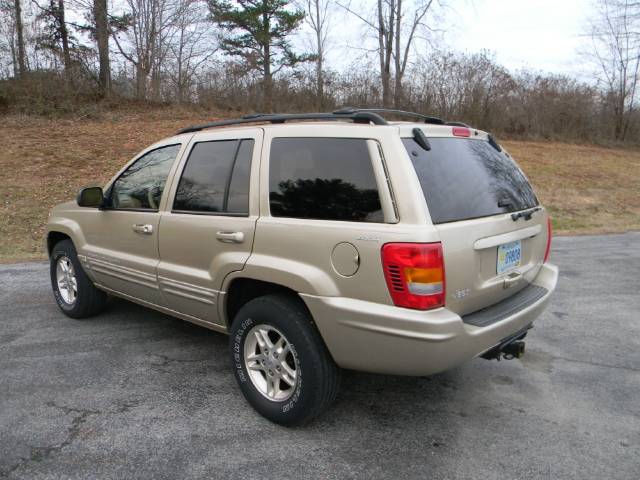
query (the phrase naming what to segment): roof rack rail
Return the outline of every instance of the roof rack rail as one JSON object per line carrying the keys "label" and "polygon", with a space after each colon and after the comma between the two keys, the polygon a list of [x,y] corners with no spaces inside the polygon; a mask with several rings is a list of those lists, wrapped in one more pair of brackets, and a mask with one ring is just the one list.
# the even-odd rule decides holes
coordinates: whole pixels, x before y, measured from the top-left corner
{"label": "roof rack rail", "polygon": [[385,113],[393,115],[422,119],[424,123],[441,125],[445,125],[445,121],[439,118],[425,115],[418,113],[395,109],[379,108],[351,108],[347,107],[333,112],[335,114],[344,114],[367,113],[372,113],[376,114]]}
{"label": "roof rack rail", "polygon": [[465,123],[456,121],[448,121],[450,122],[446,122],[445,125],[450,126],[464,127],[468,128],[472,128],[471,126]]}
{"label": "roof rack rail", "polygon": [[372,111],[363,110],[359,111],[338,111],[331,113],[313,113],[291,114],[265,114],[257,113],[245,115],[238,119],[221,120],[199,125],[190,126],[186,128],[179,130],[177,134],[189,133],[199,131],[204,129],[250,123],[267,123],[278,124],[293,120],[327,120],[332,121],[351,120],[355,123],[372,123],[376,125],[389,125],[383,117]]}

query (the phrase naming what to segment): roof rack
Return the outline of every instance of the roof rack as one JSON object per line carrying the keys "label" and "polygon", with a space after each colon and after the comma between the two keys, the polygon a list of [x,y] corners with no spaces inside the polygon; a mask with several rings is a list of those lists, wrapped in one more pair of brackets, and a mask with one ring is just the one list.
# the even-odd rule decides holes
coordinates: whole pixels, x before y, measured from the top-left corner
{"label": "roof rack", "polygon": [[238,119],[221,120],[199,125],[190,126],[176,132],[179,134],[195,132],[205,129],[218,127],[252,123],[267,123],[278,124],[294,120],[319,120],[336,121],[351,120],[355,123],[371,123],[375,125],[388,125],[388,123],[380,114],[384,113],[397,116],[401,116],[421,119],[424,123],[440,125],[450,125],[457,124],[457,122],[451,122],[447,123],[440,118],[428,116],[422,114],[395,109],[377,108],[344,108],[332,112],[322,113],[278,114],[267,114],[257,113],[245,115]]}
{"label": "roof rack", "polygon": [[446,122],[445,125],[450,126],[456,126],[461,127],[472,128],[471,126],[465,123],[456,121],[449,121],[451,122]]}
{"label": "roof rack", "polygon": [[178,134],[194,132],[210,128],[235,125],[250,123],[267,123],[278,124],[293,120],[328,120],[332,121],[351,120],[355,123],[372,123],[376,125],[388,125],[387,121],[375,112],[354,110],[346,111],[347,110],[330,113],[313,113],[291,114],[264,114],[258,113],[246,115],[238,119],[221,120],[199,125],[192,126],[179,130]]}
{"label": "roof rack", "polygon": [[446,125],[445,121],[439,118],[402,110],[382,108],[345,108],[332,112],[336,114],[372,113],[378,114],[383,113],[394,115],[421,119],[424,123],[442,125]]}

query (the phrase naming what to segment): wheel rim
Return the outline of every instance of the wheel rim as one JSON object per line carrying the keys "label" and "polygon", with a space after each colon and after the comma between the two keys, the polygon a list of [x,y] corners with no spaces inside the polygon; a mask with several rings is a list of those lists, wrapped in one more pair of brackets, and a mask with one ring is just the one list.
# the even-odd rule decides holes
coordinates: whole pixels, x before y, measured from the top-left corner
{"label": "wheel rim", "polygon": [[244,347],[244,360],[246,369],[253,384],[262,395],[273,401],[285,401],[294,393],[299,377],[299,369],[297,361],[285,336],[278,330],[272,326],[261,324],[252,328],[247,335]]}
{"label": "wheel rim", "polygon": [[58,290],[64,302],[70,305],[75,303],[77,296],[77,279],[75,275],[75,270],[71,261],[68,257],[62,256],[57,260],[56,271],[56,279]]}

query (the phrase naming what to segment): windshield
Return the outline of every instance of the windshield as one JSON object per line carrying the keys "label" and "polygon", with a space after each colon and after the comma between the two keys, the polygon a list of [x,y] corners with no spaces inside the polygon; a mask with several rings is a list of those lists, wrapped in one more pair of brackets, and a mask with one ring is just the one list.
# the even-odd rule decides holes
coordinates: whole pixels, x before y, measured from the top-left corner
{"label": "windshield", "polygon": [[437,224],[512,212],[534,207],[538,205],[538,201],[527,179],[512,159],[503,152],[499,152],[486,141],[461,138],[428,138],[432,149],[427,151],[420,147],[413,138],[404,138],[403,142],[412,161],[420,182],[433,222]]}

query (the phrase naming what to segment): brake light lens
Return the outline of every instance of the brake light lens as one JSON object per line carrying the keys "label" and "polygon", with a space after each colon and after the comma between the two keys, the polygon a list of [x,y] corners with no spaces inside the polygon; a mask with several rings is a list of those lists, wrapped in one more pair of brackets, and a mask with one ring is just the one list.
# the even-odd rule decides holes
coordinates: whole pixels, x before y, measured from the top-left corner
{"label": "brake light lens", "polygon": [[393,301],[396,306],[422,310],[426,310],[444,306],[445,292],[445,275],[443,255],[441,243],[390,243],[383,245],[381,253],[385,278]]}
{"label": "brake light lens", "polygon": [[547,240],[543,263],[547,263],[550,253],[552,238],[552,222],[551,217],[547,217]]}
{"label": "brake light lens", "polygon": [[471,131],[469,128],[463,127],[454,126],[453,128],[452,126],[452,133],[454,136],[463,137],[470,137],[471,135]]}

